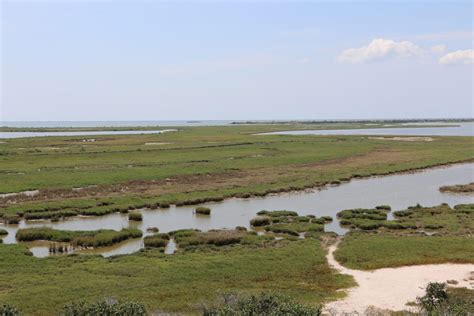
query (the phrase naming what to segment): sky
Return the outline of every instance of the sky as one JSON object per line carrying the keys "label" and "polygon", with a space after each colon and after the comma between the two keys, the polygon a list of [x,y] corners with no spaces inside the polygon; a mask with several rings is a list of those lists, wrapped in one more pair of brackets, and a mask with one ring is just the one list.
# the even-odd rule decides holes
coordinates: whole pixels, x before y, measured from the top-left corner
{"label": "sky", "polygon": [[260,1],[105,1],[14,1],[0,0],[0,121],[235,120],[284,119],[349,119],[473,117],[474,60],[473,41],[473,6],[471,1],[382,2]]}

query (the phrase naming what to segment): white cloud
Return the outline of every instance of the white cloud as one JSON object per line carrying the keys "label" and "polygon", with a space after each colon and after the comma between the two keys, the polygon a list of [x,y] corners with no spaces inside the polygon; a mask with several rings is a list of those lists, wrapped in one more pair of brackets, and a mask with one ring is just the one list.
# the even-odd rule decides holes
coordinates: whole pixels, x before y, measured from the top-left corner
{"label": "white cloud", "polygon": [[437,54],[441,54],[445,52],[447,48],[446,49],[446,45],[442,44],[438,45],[436,45],[431,47],[430,50],[433,53]]}
{"label": "white cloud", "polygon": [[358,48],[350,48],[345,50],[338,56],[337,60],[340,62],[361,63],[385,59],[391,57],[401,57],[418,56],[423,55],[424,51],[419,47],[413,43],[408,41],[402,41],[398,42],[393,40],[380,38],[372,40],[367,46],[365,46]]}
{"label": "white cloud", "polygon": [[448,65],[449,64],[474,64],[474,50],[470,49],[466,50],[460,50],[449,53],[441,57],[439,60],[440,63]]}

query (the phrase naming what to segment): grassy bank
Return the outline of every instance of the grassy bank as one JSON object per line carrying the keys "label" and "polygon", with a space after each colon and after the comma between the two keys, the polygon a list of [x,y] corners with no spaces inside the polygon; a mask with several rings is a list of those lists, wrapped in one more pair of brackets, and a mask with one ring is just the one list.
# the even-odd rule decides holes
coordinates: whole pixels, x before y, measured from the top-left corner
{"label": "grassy bank", "polygon": [[0,245],[0,282],[5,290],[0,291],[0,302],[7,302],[16,306],[25,314],[48,315],[57,313],[65,303],[81,298],[95,300],[105,297],[111,297],[141,301],[148,305],[150,311],[162,310],[169,311],[195,312],[201,309],[201,303],[214,301],[221,293],[231,291],[235,292],[252,293],[263,291],[274,291],[289,295],[302,302],[314,305],[325,300],[342,296],[335,290],[353,285],[352,279],[335,273],[327,265],[324,252],[317,240],[309,239],[297,241],[281,241],[270,247],[231,246],[218,251],[203,251],[179,253],[169,257],[156,250],[148,250],[142,253],[107,259],[95,256],[75,255],[39,259],[25,254],[26,248],[20,245]]}
{"label": "grassy bank", "polygon": [[142,232],[138,229],[129,229],[125,228],[120,231],[108,230],[84,231],[75,231],[57,230],[45,227],[39,228],[31,228],[21,229],[17,232],[16,237],[18,241],[26,242],[31,241],[44,240],[58,242],[66,242],[79,247],[100,247],[109,246],[131,238],[138,238],[142,236]]}

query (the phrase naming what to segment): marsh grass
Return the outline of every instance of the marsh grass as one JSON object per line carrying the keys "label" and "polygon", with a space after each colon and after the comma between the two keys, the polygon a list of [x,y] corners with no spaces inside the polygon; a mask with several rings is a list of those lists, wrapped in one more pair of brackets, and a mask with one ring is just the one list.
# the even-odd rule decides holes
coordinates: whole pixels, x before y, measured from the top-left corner
{"label": "marsh grass", "polygon": [[211,213],[211,209],[207,207],[198,207],[195,209],[195,213],[201,215],[210,215]]}
{"label": "marsh grass", "polygon": [[128,219],[131,221],[141,221],[143,220],[142,215],[141,213],[137,212],[130,212],[128,215]]}
{"label": "marsh grass", "polygon": [[127,239],[141,237],[142,233],[140,230],[131,228],[125,228],[120,231],[108,230],[86,231],[75,231],[57,230],[45,227],[39,228],[27,228],[18,230],[16,237],[17,240],[23,242],[43,240],[66,243],[70,243],[75,246],[80,247],[101,247],[113,245]]}
{"label": "marsh grass", "polygon": [[159,233],[149,236],[144,237],[144,244],[145,248],[162,248],[164,249],[167,245],[170,239],[170,235],[163,233]]}

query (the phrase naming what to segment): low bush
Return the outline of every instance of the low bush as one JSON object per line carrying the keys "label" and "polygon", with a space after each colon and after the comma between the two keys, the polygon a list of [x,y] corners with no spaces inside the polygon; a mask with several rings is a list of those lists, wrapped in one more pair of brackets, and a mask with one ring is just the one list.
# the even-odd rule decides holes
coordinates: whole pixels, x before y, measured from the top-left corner
{"label": "low bush", "polygon": [[143,220],[142,215],[141,213],[137,212],[130,212],[128,215],[128,219],[131,221],[141,221]]}
{"label": "low bush", "polygon": [[380,206],[376,206],[375,209],[386,210],[390,211],[391,209],[392,208],[388,205],[378,205]]}
{"label": "low bush", "polygon": [[260,216],[255,218],[250,221],[251,226],[257,227],[266,226],[271,224],[271,222],[270,218],[266,217],[264,217]]}
{"label": "low bush", "polygon": [[0,306],[0,316],[16,316],[20,315],[20,314],[16,307],[12,305],[8,304],[3,304],[1,305]]}
{"label": "low bush", "polygon": [[413,211],[407,210],[403,210],[401,211],[397,211],[393,212],[393,215],[396,217],[408,217],[412,215],[413,215]]}
{"label": "low bush", "polygon": [[4,229],[0,229],[0,236],[3,236],[8,235],[8,231],[7,231]]}
{"label": "low bush", "polygon": [[168,234],[155,234],[150,236],[146,236],[144,239],[144,246],[147,248],[164,248],[166,247],[168,243],[170,238]]}
{"label": "low bush", "polygon": [[4,215],[3,218],[3,220],[5,224],[14,225],[19,224],[20,220],[20,216],[16,215]]}
{"label": "low bush", "polygon": [[204,215],[210,215],[211,213],[211,209],[207,207],[198,207],[195,209],[195,213],[197,214]]}
{"label": "low bush", "polygon": [[63,316],[88,316],[97,315],[110,316],[114,315],[119,316],[143,316],[148,315],[148,313],[145,305],[141,303],[132,301],[126,301],[122,302],[114,300],[103,300],[96,302],[91,302],[81,301],[70,303],[64,306],[63,311]]}
{"label": "low bush", "polygon": [[148,229],[147,227],[147,232],[157,233],[159,232],[159,228],[155,227],[149,227]]}
{"label": "low bush", "polygon": [[234,294],[227,294],[223,296],[223,301],[220,307],[205,310],[203,314],[205,316],[220,316],[243,315],[265,315],[306,316],[318,316],[322,314],[320,307],[309,307],[296,302],[288,297],[276,294],[269,293],[263,293],[263,294],[248,296],[241,296]]}

